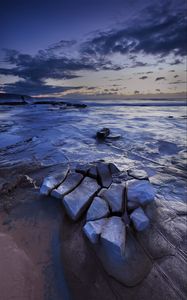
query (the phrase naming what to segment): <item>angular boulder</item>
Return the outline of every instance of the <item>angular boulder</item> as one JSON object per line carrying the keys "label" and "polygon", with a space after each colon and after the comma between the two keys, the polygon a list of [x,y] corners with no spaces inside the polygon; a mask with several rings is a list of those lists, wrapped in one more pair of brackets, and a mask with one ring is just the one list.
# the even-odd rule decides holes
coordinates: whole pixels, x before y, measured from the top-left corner
{"label": "angular boulder", "polygon": [[85,224],[83,228],[83,230],[85,234],[89,240],[92,244],[96,244],[98,242],[102,229],[105,224],[107,220],[108,219],[99,219],[101,220],[90,221]]}
{"label": "angular boulder", "polygon": [[[113,226],[107,228],[107,223],[103,226],[102,233],[100,237],[100,243],[94,245],[96,253],[99,257],[102,263],[104,268],[108,274],[123,284],[131,287],[135,286],[143,280],[149,273],[152,267],[152,262],[146,254],[131,231],[130,227],[126,227],[126,234],[124,234],[124,226],[119,220],[119,225],[115,224],[116,228],[111,224]],[[123,247],[125,242],[125,248]]]}
{"label": "angular boulder", "polygon": [[99,140],[100,139],[104,140],[110,133],[110,129],[108,128],[103,128],[99,131],[97,131],[96,136]]}
{"label": "angular boulder", "polygon": [[84,176],[79,173],[69,173],[66,178],[60,186],[58,186],[58,188],[52,190],[51,195],[56,198],[62,199],[65,195],[69,193],[77,187],[83,178],[83,177]]}
{"label": "angular boulder", "polygon": [[151,203],[153,200],[154,202],[155,193],[154,189],[150,182],[147,180],[135,180],[135,179],[127,182],[127,200],[130,201],[139,203],[141,205],[145,205]]}
{"label": "angular boulder", "polygon": [[67,213],[71,219],[75,221],[78,220],[85,211],[90,204],[94,196],[98,191],[100,187],[94,179],[87,177],[85,177],[79,186],[74,190],[63,198],[63,203]]}
{"label": "angular boulder", "polygon": [[99,196],[107,201],[113,213],[122,213],[124,209],[124,193],[125,189],[124,185],[120,184],[116,184],[114,183],[107,189],[103,189],[99,194]]}
{"label": "angular boulder", "polygon": [[110,253],[111,256],[116,255],[120,255],[120,256],[124,254],[125,250],[126,230],[125,225],[121,218],[116,216],[115,216],[108,218],[108,220],[104,226],[103,226],[101,234],[101,243],[102,247],[106,250],[107,253]]}
{"label": "angular boulder", "polygon": [[132,221],[134,226],[137,231],[141,231],[145,230],[148,226],[149,224],[149,220],[147,216],[145,214],[142,208],[140,207],[136,209],[131,213],[130,218]]}
{"label": "angular boulder", "polygon": [[137,169],[130,169],[127,171],[129,176],[133,177],[140,180],[144,179],[148,179],[148,175],[146,171],[145,170]]}
{"label": "angular boulder", "polygon": [[115,164],[111,163],[109,163],[109,168],[112,175],[114,174],[118,174],[120,171]]}
{"label": "angular boulder", "polygon": [[91,221],[96,220],[109,216],[110,213],[109,208],[107,202],[103,199],[99,197],[95,197],[87,212],[86,219],[87,221]]}
{"label": "angular boulder", "polygon": [[97,170],[96,166],[92,166],[88,171],[88,176],[92,178],[97,179]]}
{"label": "angular boulder", "polygon": [[105,190],[106,192],[107,190],[107,188],[100,188],[102,189],[98,192],[97,196],[101,197]]}
{"label": "angular boulder", "polygon": [[112,181],[112,175],[109,168],[108,164],[102,163],[98,163],[97,166],[97,172],[99,181],[102,187],[107,188],[111,185]]}
{"label": "angular boulder", "polygon": [[84,175],[85,177],[87,175],[88,171],[92,166],[91,164],[78,164],[75,169],[75,171]]}
{"label": "angular boulder", "polygon": [[51,175],[45,178],[40,189],[40,193],[44,195],[49,195],[52,190],[62,183],[65,179],[69,171],[69,167],[70,166],[66,165],[59,171],[61,172],[51,174]]}

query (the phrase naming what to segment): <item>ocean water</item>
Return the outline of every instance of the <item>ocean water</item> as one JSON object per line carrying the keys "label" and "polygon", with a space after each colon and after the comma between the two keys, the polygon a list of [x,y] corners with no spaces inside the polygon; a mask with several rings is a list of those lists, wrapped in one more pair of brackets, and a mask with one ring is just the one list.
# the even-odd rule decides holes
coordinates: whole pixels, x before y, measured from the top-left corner
{"label": "ocean water", "polygon": [[[121,170],[125,170],[136,167],[145,169],[152,176],[159,176],[163,178],[173,176],[166,187],[166,192],[171,189],[179,192],[178,197],[184,199],[184,195],[187,160],[186,138],[187,122],[186,109],[184,102],[168,101],[162,101],[158,102],[152,101],[137,102],[132,105],[127,101],[118,101],[115,106],[115,102],[109,101],[105,102],[87,101],[88,107],[83,109],[79,109],[70,107],[66,108],[58,106],[46,105],[5,106],[0,106],[0,168],[28,163],[29,164],[37,163],[42,166],[51,166],[66,162],[74,164],[81,162],[85,163],[102,159],[108,162],[114,162]],[[96,131],[104,127],[109,127],[112,133],[120,134],[121,138],[115,141],[107,140],[104,142],[97,141],[95,137]]]}

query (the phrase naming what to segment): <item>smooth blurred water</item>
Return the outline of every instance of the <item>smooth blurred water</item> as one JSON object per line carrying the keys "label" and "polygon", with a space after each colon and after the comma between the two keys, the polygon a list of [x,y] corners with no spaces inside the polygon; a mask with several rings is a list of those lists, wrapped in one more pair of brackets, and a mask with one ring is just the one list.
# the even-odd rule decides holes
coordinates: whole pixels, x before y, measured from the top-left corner
{"label": "smooth blurred water", "polygon": [[[111,160],[122,166],[132,163],[133,153],[156,161],[162,164],[171,164],[173,160],[181,160],[181,164],[185,163],[184,158],[185,154],[186,140],[185,136],[186,130],[185,106],[134,106],[114,105],[101,106],[100,104],[83,109],[70,108],[64,109],[59,107],[48,105],[31,105],[20,107],[0,107],[0,164],[4,165],[16,162],[24,159],[28,161],[38,161],[45,165],[50,165],[65,161],[91,161],[99,159]],[[104,127],[110,128],[113,133],[120,133],[122,137],[116,141],[107,141],[104,143],[99,143],[95,138],[96,131]]]}

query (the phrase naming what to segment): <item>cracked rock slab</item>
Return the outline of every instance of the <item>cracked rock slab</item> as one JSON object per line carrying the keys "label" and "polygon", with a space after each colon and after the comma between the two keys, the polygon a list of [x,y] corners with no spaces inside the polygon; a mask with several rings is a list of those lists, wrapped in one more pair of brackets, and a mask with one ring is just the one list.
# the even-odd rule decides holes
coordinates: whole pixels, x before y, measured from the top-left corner
{"label": "cracked rock slab", "polygon": [[107,189],[103,189],[99,194],[99,196],[107,201],[113,213],[122,213],[124,208],[124,192],[125,188],[124,185],[120,184],[116,184],[114,183]]}
{"label": "cracked rock slab", "polygon": [[134,179],[127,182],[127,200],[139,203],[141,205],[146,205],[154,201],[155,194],[154,189],[150,182],[147,180],[138,180]]}
{"label": "cracked rock slab", "polygon": [[142,231],[146,229],[149,225],[149,223],[150,223],[148,218],[141,207],[140,207],[136,209],[131,213],[130,218],[132,221],[134,226],[137,231]]}
{"label": "cracked rock slab", "polygon": [[98,191],[100,187],[94,179],[87,177],[85,177],[79,186],[74,190],[63,198],[63,203],[67,213],[71,219],[75,221],[78,220],[85,211],[90,204],[94,196]]}
{"label": "cracked rock slab", "polygon": [[98,243],[99,238],[102,231],[102,229],[105,224],[107,220],[103,218],[103,219],[92,221],[90,221],[85,224],[83,228],[83,230],[85,234],[91,243],[94,244]]}
{"label": "cracked rock slab", "polygon": [[97,220],[105,217],[109,216],[110,213],[109,208],[107,202],[103,199],[99,197],[95,197],[87,212],[86,220],[89,221]]}
{"label": "cracked rock slab", "polygon": [[52,196],[56,198],[62,199],[65,195],[69,193],[77,187],[80,183],[84,176],[78,173],[69,173],[66,178],[63,182],[57,189],[53,189],[51,193]]}
{"label": "cracked rock slab", "polygon": [[112,181],[112,177],[108,164],[100,163],[97,164],[97,168],[98,178],[100,183],[102,187],[107,188],[111,185]]}
{"label": "cracked rock slab", "polygon": [[64,181],[69,171],[69,166],[67,165],[61,168],[60,172],[52,174],[52,175],[45,178],[42,185],[40,189],[40,193],[44,195],[49,195],[52,189],[56,188],[59,185]]}

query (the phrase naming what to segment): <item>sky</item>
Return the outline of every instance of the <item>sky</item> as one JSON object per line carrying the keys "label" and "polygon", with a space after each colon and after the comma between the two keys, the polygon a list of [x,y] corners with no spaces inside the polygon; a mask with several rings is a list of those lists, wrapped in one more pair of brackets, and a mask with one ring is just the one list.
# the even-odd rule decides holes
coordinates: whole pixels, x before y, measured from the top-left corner
{"label": "sky", "polygon": [[71,0],[34,0],[30,1],[20,0],[0,0],[0,34],[1,38],[0,51],[0,92],[24,94],[41,97],[71,97],[75,98],[94,97],[127,97],[131,95],[153,95],[185,93],[186,89],[187,20],[187,0]]}

